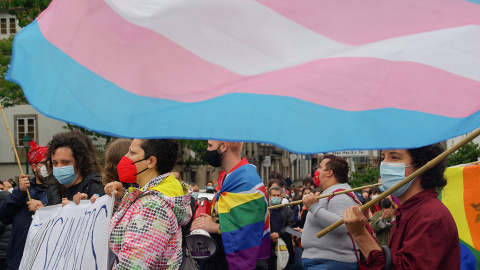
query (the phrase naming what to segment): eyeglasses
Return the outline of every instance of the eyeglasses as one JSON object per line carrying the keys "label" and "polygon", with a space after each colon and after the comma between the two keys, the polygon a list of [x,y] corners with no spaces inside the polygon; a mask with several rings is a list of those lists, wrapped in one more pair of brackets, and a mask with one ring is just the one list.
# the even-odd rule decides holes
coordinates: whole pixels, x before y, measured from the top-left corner
{"label": "eyeglasses", "polygon": [[[45,161],[41,161],[36,164],[35,165],[40,168],[41,167],[46,165],[48,163]],[[42,166],[39,166],[40,165]]]}

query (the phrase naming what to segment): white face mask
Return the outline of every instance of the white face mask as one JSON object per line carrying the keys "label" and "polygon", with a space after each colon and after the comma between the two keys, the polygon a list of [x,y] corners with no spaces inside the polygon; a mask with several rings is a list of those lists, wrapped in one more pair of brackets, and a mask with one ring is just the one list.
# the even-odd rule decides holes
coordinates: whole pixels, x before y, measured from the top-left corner
{"label": "white face mask", "polygon": [[379,196],[377,195],[372,195],[371,198],[372,200],[376,198],[377,197]]}
{"label": "white face mask", "polygon": [[48,173],[46,165],[44,165],[44,166],[40,168],[40,175],[41,173],[42,177],[46,178],[44,177],[48,177],[49,174]]}

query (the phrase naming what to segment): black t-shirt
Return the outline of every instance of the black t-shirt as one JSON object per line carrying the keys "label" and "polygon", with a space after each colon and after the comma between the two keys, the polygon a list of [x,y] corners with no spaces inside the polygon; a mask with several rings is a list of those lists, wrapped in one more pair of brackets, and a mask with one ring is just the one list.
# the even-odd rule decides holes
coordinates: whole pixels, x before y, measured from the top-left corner
{"label": "black t-shirt", "polygon": [[101,176],[94,171],[83,178],[81,182],[77,184],[66,189],[65,197],[69,200],[73,200],[73,196],[77,194],[78,192],[87,194],[88,198],[91,198],[95,194],[99,194],[97,195],[102,196],[105,194]]}

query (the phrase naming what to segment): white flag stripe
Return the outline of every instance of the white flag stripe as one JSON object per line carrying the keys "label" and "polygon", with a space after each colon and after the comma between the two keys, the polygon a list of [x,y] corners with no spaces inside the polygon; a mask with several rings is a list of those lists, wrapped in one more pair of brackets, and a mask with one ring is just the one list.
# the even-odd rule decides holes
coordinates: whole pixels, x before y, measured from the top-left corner
{"label": "white flag stripe", "polygon": [[[345,57],[371,57],[395,61],[410,61],[425,64],[467,78],[480,81],[480,56],[476,58],[467,55],[477,55],[480,44],[480,26],[476,25],[457,27],[395,38],[358,46],[354,46],[340,43],[304,27],[264,6],[252,0],[232,1],[206,0],[199,1],[191,0],[183,0],[172,2],[164,1],[165,5],[159,5],[157,0],[141,0],[137,1],[119,0],[105,0],[120,16],[132,23],[159,33],[205,60],[239,74],[247,76],[256,75],[326,58]],[[241,18],[241,20],[229,20],[230,17]],[[457,41],[462,40],[460,45]]]}

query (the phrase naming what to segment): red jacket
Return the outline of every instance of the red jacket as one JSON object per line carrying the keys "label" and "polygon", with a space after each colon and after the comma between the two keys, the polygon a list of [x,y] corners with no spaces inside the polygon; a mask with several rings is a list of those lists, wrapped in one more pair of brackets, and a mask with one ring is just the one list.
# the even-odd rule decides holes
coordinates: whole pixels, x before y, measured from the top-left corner
{"label": "red jacket", "polygon": [[[433,189],[429,189],[416,194],[399,207],[395,213],[397,217],[397,222],[392,229],[390,233],[390,237],[389,246],[391,250],[393,263],[393,269],[460,269],[460,251],[458,231],[454,220],[451,214],[447,208],[438,198],[438,193]],[[382,251],[375,250],[369,253],[367,260],[368,269],[383,269],[385,262],[385,257]]]}

